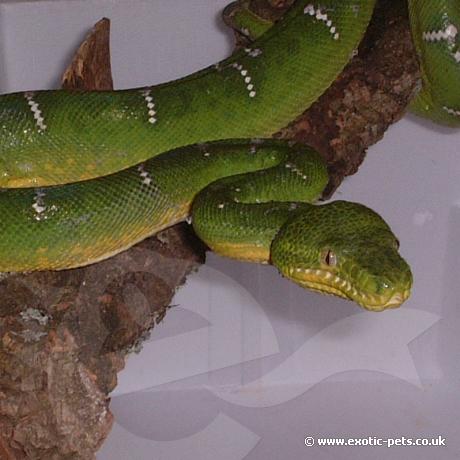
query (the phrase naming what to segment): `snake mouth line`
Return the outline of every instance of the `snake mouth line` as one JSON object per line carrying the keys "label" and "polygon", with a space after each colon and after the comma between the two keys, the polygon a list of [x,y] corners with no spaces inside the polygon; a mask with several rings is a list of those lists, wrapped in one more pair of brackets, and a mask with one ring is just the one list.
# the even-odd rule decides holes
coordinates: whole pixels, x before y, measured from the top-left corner
{"label": "snake mouth line", "polygon": [[395,291],[390,297],[386,296],[371,294],[365,292],[357,289],[347,280],[326,270],[296,268],[298,269],[290,269],[288,275],[292,280],[303,287],[307,288],[316,292],[338,296],[356,302],[364,308],[373,311],[382,311],[386,309],[399,307],[410,296],[410,289]]}

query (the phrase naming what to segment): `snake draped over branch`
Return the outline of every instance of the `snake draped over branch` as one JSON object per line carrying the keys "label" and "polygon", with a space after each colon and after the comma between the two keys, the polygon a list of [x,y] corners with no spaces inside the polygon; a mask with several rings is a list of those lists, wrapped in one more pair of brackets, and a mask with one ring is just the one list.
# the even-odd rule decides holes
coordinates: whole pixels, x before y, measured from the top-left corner
{"label": "snake draped over branch", "polygon": [[[364,34],[374,9],[374,0],[324,0],[320,3],[298,0],[281,20],[266,30],[251,45],[232,54],[228,59],[179,80],[146,88],[106,92],[33,91],[0,95],[0,272],[18,272],[79,267],[102,260],[179,221],[190,219],[198,236],[215,252],[229,257],[275,265],[282,274],[304,287],[348,298],[374,311],[399,306],[408,297],[413,279],[409,267],[398,253],[399,242],[381,216],[361,204],[339,201],[313,206],[327,183],[327,172],[322,158],[310,148],[267,139],[305,110],[327,89],[348,62]],[[457,26],[460,22],[460,7],[456,0],[409,0],[413,32],[423,71],[423,88],[413,105],[415,111],[447,125],[460,125],[460,93],[454,89],[460,78],[460,55]]]}

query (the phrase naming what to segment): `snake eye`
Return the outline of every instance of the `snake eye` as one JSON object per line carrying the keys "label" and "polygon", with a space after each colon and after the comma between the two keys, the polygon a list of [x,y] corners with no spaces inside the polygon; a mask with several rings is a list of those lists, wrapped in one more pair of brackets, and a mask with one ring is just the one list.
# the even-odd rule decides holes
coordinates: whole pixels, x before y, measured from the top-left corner
{"label": "snake eye", "polygon": [[327,265],[332,267],[337,265],[337,257],[335,253],[331,250],[328,250],[324,255],[324,261]]}

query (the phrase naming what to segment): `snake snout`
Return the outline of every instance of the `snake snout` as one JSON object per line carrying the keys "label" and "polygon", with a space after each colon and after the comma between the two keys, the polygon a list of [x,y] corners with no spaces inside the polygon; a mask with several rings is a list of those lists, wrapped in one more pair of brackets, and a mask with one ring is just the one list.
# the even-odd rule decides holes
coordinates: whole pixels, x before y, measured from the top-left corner
{"label": "snake snout", "polygon": [[371,250],[368,254],[378,260],[378,264],[370,266],[366,264],[362,267],[359,274],[356,278],[356,284],[360,287],[361,299],[357,301],[364,307],[371,310],[377,311],[400,306],[409,297],[412,284],[412,274],[408,265],[395,249],[381,248],[380,251],[376,251],[373,255]]}
{"label": "snake snout", "polygon": [[407,281],[403,282],[404,275],[400,280],[393,281],[393,280],[378,278],[371,278],[361,283],[362,287],[359,302],[363,307],[371,310],[378,311],[389,308],[394,308],[400,306],[409,297],[410,293],[411,282]]}

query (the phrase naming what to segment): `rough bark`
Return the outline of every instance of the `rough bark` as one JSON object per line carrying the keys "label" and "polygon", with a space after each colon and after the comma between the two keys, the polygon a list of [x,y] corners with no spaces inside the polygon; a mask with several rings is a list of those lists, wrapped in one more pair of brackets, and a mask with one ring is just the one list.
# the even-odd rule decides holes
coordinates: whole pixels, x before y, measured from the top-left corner
{"label": "rough bark", "polygon": [[71,63],[64,72],[61,81],[62,88],[72,90],[113,90],[113,83],[111,70],[110,47],[110,22],[108,18],[103,18],[95,25],[93,29],[87,36],[76,52]]}
{"label": "rough bark", "polygon": [[[31,459],[55,460],[70,459],[91,459],[110,431],[113,419],[109,409],[108,393],[116,386],[117,374],[123,367],[128,353],[137,350],[155,323],[162,319],[175,291],[185,280],[186,275],[204,261],[204,248],[184,225],[179,225],[143,242],[130,250],[99,264],[74,270],[8,276],[0,280],[0,460]],[[109,48],[109,21],[105,19],[97,24],[81,46],[63,77],[63,85],[68,89],[112,89]]]}

